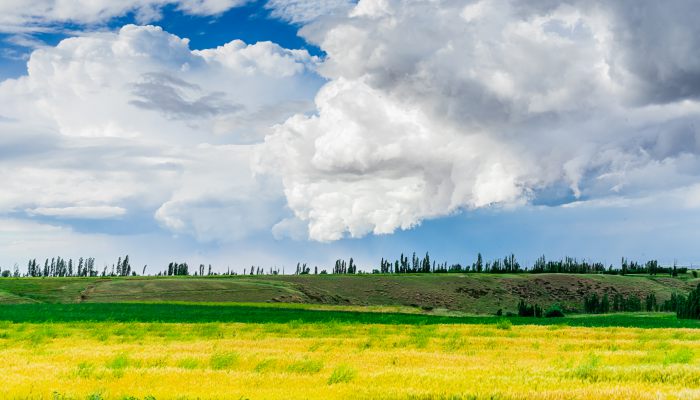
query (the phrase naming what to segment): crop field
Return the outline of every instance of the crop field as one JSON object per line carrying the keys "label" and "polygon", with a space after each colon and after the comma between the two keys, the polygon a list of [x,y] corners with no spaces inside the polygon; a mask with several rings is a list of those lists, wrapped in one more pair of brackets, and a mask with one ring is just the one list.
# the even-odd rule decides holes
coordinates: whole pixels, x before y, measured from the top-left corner
{"label": "crop field", "polygon": [[23,304],[0,306],[0,399],[513,399],[659,399],[700,399],[700,321],[678,321],[670,314],[623,314],[612,316],[584,316],[549,319],[478,317],[446,317],[393,313],[316,310],[309,306],[268,305],[120,304]]}

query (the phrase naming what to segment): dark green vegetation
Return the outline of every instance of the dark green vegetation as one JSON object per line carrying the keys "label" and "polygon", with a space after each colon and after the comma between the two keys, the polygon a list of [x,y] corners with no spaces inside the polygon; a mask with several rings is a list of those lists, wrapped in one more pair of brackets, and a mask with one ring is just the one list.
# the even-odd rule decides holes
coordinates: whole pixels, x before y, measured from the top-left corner
{"label": "dark green vegetation", "polygon": [[[676,298],[677,303],[675,305],[676,310],[678,318],[693,319],[700,319],[700,284],[693,290],[689,293],[687,297],[681,295],[679,298]],[[673,304],[672,300],[670,304]]]}
{"label": "dark green vegetation", "polygon": [[689,275],[679,277],[639,275],[561,274],[363,274],[285,275],[186,277],[111,277],[57,278],[0,278],[0,303],[8,304],[29,303],[156,302],[163,301],[300,303],[330,305],[365,306],[401,306],[427,310],[446,310],[464,313],[494,314],[501,308],[504,313],[517,311],[517,303],[523,299],[529,304],[537,304],[545,310],[557,303],[566,314],[572,311],[583,312],[584,298],[595,293],[600,300],[607,294],[612,299],[616,297],[646,299],[653,294],[655,300],[661,305],[675,294],[684,296],[697,286],[700,280]]}
{"label": "dark green vegetation", "polygon": [[[409,325],[456,324],[500,324],[506,317],[487,316],[468,316],[456,317],[394,313],[383,313],[316,310],[285,306],[215,305],[180,304],[172,303],[84,303],[82,304],[27,304],[5,305],[0,308],[0,321],[9,321],[19,323],[70,322],[86,321],[99,322],[103,321],[116,322],[167,322],[176,323],[222,322],[261,323],[323,323],[354,324],[405,324]],[[507,317],[508,321],[515,325],[558,325],[596,327],[686,328],[700,328],[700,320],[679,320],[671,313],[637,314],[625,314],[585,315],[557,318]]]}

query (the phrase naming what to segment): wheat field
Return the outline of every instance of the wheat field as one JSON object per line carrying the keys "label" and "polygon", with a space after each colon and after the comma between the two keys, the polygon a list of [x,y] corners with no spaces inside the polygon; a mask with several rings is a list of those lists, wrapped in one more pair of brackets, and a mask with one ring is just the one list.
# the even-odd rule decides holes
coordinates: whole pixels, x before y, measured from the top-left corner
{"label": "wheat field", "polygon": [[700,399],[700,331],[688,329],[594,328],[559,326],[513,326],[505,321],[490,325],[388,325],[340,323],[121,323],[99,322],[54,323],[20,323],[0,322],[0,397],[4,399],[594,399],[604,398],[627,399]]}

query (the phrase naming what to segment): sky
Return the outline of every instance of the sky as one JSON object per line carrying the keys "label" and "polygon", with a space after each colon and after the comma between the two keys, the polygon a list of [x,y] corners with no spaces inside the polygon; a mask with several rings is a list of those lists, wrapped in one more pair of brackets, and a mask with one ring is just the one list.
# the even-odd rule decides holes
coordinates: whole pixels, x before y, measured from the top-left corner
{"label": "sky", "polygon": [[4,0],[0,5],[0,268],[25,267],[28,259],[95,257],[97,266],[111,264],[127,253],[135,266],[148,265],[147,273],[161,272],[170,261],[211,264],[215,270],[241,270],[252,265],[293,270],[297,262],[330,269],[335,259],[353,257],[364,270],[375,268],[381,259],[428,252],[439,262],[471,264],[479,251],[487,260],[513,253],[527,266],[542,254],[549,258],[569,256],[619,265],[620,258],[700,265],[700,24],[700,9],[694,0],[661,2],[575,0],[524,2],[512,0],[89,0]]}

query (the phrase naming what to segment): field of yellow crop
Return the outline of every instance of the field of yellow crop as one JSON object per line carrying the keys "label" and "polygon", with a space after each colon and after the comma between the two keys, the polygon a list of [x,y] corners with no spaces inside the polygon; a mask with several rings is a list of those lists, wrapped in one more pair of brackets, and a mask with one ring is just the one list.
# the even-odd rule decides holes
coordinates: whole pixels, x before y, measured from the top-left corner
{"label": "field of yellow crop", "polygon": [[258,324],[246,323],[18,323],[0,322],[0,398],[7,399],[408,399],[660,399],[700,399],[700,331],[691,329],[587,328],[559,326],[463,325],[392,325],[315,323]]}

